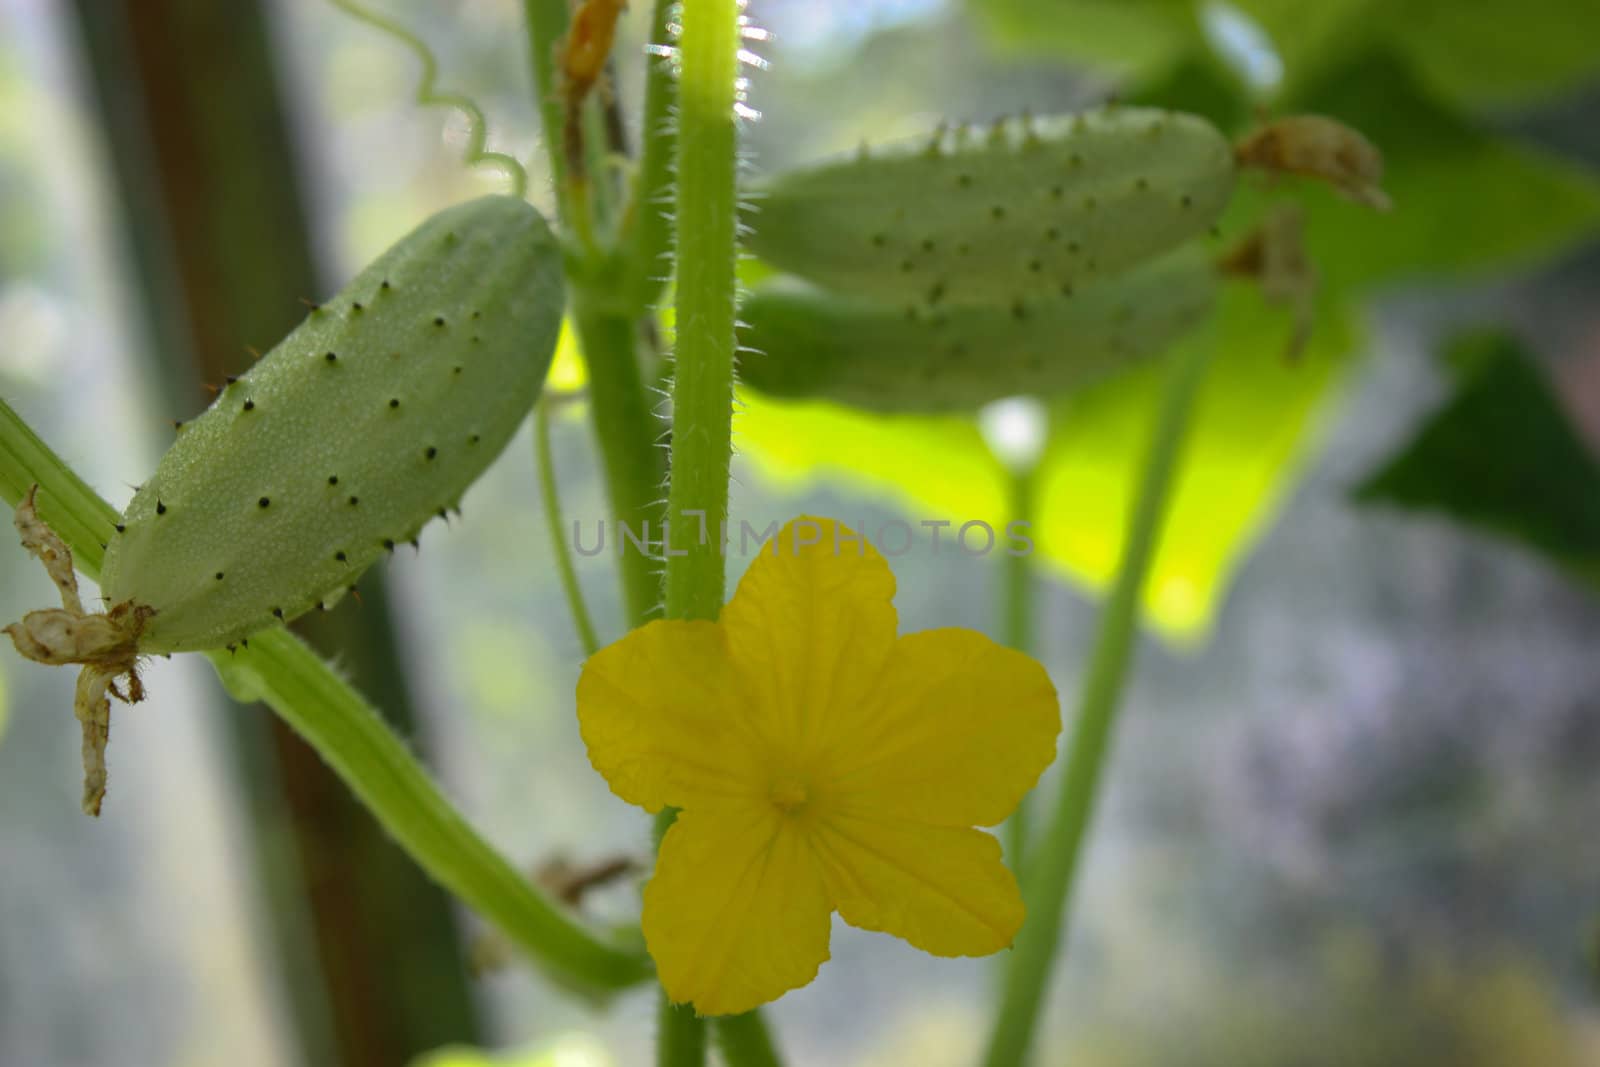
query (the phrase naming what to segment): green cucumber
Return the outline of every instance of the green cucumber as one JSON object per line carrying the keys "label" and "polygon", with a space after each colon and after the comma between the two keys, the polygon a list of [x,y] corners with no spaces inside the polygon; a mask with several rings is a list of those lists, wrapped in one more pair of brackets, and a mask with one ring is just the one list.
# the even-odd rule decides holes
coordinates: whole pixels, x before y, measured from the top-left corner
{"label": "green cucumber", "polygon": [[209,410],[181,428],[178,438],[130,502],[106,554],[101,588],[109,604],[133,603],[151,612],[136,640],[141,653],[221,648],[335,598],[387,549],[414,539],[432,517],[444,514],[502,450],[538,396],[554,349],[563,311],[562,253],[539,213],[524,201],[494,195],[442,210],[384,253],[245,374],[227,385]]}
{"label": "green cucumber", "polygon": [[1141,358],[1159,352],[1208,313],[1218,292],[1219,274],[1207,249],[1193,244],[1067,296],[1056,294],[1007,307],[891,305],[833,293],[782,275],[751,292],[741,307],[741,382],[772,397],[824,400],[880,412],[932,412],[975,409],[993,400],[1017,394],[1058,394],[1085,386]]}
{"label": "green cucumber", "polygon": [[898,303],[1011,305],[1069,291],[1174,248],[1215,225],[1232,194],[1236,167],[1230,143],[1215,127],[1200,117],[1156,109],[1115,106],[1074,116],[1011,120],[985,130],[941,129],[929,139],[863,150],[855,156],[775,175],[752,189],[746,248],[779,269],[833,290]]}

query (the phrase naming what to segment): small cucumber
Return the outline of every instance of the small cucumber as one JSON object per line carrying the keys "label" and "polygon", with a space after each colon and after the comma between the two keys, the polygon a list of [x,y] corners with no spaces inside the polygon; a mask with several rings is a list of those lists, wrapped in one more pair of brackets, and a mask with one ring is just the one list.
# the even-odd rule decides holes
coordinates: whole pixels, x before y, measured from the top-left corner
{"label": "small cucumber", "polygon": [[131,501],[105,557],[101,590],[112,605],[131,602],[152,611],[137,639],[141,653],[217,648],[236,642],[259,628],[294,617],[342,592],[387,549],[415,538],[425,522],[446,512],[501,451],[539,395],[564,311],[560,247],[535,209],[518,199],[493,195],[441,211],[385,252],[244,375],[226,386],[210,409],[188,424]]}
{"label": "small cucumber", "polygon": [[1220,277],[1206,248],[1193,244],[1067,296],[1056,294],[1008,307],[946,307],[896,306],[834,293],[782,276],[752,291],[741,307],[742,382],[773,397],[817,399],[883,412],[933,412],[975,409],[998,398],[1020,394],[1056,394],[1082,387],[1142,357],[1158,353],[1207,314],[1216,297]]}
{"label": "small cucumber", "polygon": [[1237,167],[1229,141],[1204,118],[1164,110],[1116,106],[1074,116],[1011,120],[984,130],[942,129],[928,139],[866,150],[852,157],[778,174],[753,189],[747,248],[774,266],[830,289],[898,303],[1007,305],[1075,289],[1176,247],[1214,226],[1231,196]]}
{"label": "small cucumber", "polygon": [[18,508],[14,520],[24,547],[42,562],[61,595],[62,607],[36,610],[3,630],[25,658],[51,665],[80,664],[74,709],[82,727],[83,811],[97,816],[105,795],[111,695],[131,704],[145,697],[138,668],[141,655],[233,647],[254,632],[336,598],[384,551],[415,537],[433,515],[443,516],[502,449],[537,399],[555,348],[563,311],[563,253],[538,212],[519,198],[487,197],[439,212],[387,251],[242,377],[229,381],[209,410],[187,425],[128,506],[106,551],[100,575],[107,611],[85,611],[69,547],[37,516],[34,485]]}

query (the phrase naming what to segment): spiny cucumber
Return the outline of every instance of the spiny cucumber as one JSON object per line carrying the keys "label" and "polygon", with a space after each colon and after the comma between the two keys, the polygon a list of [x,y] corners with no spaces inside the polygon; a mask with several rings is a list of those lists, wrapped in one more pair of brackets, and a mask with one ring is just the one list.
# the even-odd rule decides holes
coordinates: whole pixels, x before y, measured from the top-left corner
{"label": "spiny cucumber", "polygon": [[105,613],[83,610],[69,549],[37,516],[31,490],[15,515],[22,544],[42,560],[62,595],[62,608],[37,610],[5,629],[23,656],[49,664],[81,663],[75,708],[83,729],[84,811],[97,814],[104,794],[110,694],[131,702],[143,698],[137,667],[140,655],[232,647],[252,633],[333,600],[385,551],[414,538],[433,516],[443,516],[504,447],[536,400],[554,351],[564,306],[561,250],[539,213],[521,199],[489,196],[437,213],[383,254],[243,376],[229,380],[210,409],[188,424],[128,505],[107,548],[101,574]]}
{"label": "spiny cucumber", "polygon": [[221,647],[278,620],[291,619],[344,589],[388,548],[415,538],[425,522],[455,506],[463,492],[498,455],[536,399],[553,352],[564,303],[559,247],[536,210],[520,199],[487,197],[441,211],[388,250],[243,376],[227,385],[207,413],[190,422],[131,501],[105,559],[101,588],[109,602],[133,601],[155,609],[139,640],[141,651],[162,652]]}
{"label": "spiny cucumber", "polygon": [[828,288],[898,303],[1001,304],[1059,294],[1164,252],[1213,227],[1230,198],[1237,166],[1229,142],[1212,124],[1196,116],[1156,109],[1115,106],[1073,116],[1004,121],[986,130],[940,128],[930,139],[868,149],[853,157],[777,174],[753,190],[747,247],[774,266]]}
{"label": "spiny cucumber", "polygon": [[754,290],[741,306],[742,382],[777,397],[822,399],[875,411],[926,412],[974,409],[990,401],[1015,394],[1056,394],[1084,386],[1144,356],[1157,353],[1202,318],[1214,304],[1220,275],[1205,249],[1193,244],[1069,295],[1054,294],[1009,306],[898,306],[838,294],[783,276]]}

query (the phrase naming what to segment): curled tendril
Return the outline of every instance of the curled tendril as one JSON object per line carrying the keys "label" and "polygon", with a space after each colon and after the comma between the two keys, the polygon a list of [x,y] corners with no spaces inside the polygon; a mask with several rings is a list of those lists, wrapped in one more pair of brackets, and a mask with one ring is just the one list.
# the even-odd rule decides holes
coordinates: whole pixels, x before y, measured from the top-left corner
{"label": "curled tendril", "polygon": [[510,155],[486,150],[487,122],[481,108],[470,98],[460,94],[441,92],[437,89],[438,63],[432,51],[424,41],[398,22],[368,9],[354,0],[329,0],[333,5],[352,17],[388,35],[404,45],[421,61],[422,69],[416,95],[418,105],[454,108],[465,116],[468,122],[468,143],[462,158],[469,165],[488,164],[503,169],[511,183],[511,195],[520,198],[525,197],[528,183],[527,173],[521,163]]}

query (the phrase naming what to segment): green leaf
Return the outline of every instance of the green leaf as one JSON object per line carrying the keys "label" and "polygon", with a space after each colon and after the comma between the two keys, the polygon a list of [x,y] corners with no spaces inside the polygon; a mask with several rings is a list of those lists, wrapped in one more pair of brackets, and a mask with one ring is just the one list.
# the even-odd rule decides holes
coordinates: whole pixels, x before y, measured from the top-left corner
{"label": "green leaf", "polygon": [[1354,212],[1327,190],[1296,182],[1307,208],[1308,250],[1326,278],[1337,287],[1391,282],[1400,279],[1471,274],[1527,265],[1560,252],[1600,225],[1600,184],[1593,173],[1553,156],[1498,137],[1436,102],[1393,54],[1371,54],[1307,91],[1300,109],[1323,113],[1352,125],[1381,148],[1387,165],[1383,185],[1395,204],[1388,214]]}
{"label": "green leaf", "polygon": [[1473,104],[1527,104],[1573,87],[1600,69],[1600,5],[1590,0],[1482,0],[1411,0],[1403,4],[1383,4],[1384,22],[1393,39],[1403,43],[1414,64],[1428,81],[1451,99]]}
{"label": "green leaf", "polygon": [[1459,338],[1447,351],[1457,375],[1455,394],[1423,425],[1414,438],[1355,491],[1356,500],[1438,514],[1525,545],[1600,588],[1600,466],[1577,433],[1543,373],[1513,340],[1497,333]]}
{"label": "green leaf", "polygon": [[965,416],[873,415],[823,403],[786,403],[746,392],[735,420],[735,437],[742,453],[753,459],[765,479],[795,490],[823,478],[865,488],[882,495],[916,516],[995,520],[1004,509],[1006,476],[999,462],[990,455],[974,419]]}
{"label": "green leaf", "polygon": [[[1527,105],[1571,89],[1600,69],[1600,5],[1588,0],[1274,0],[1235,0],[1225,6],[1257,23],[1284,66],[1283,104],[1298,104],[1298,86],[1335,77],[1354,56],[1375,49],[1392,49],[1447,103],[1471,108]],[[1111,70],[1137,83],[1163,73],[1186,56],[1211,51],[1195,3],[1166,0],[971,0],[969,4],[1001,44],[1034,53],[1048,53]]]}
{"label": "green leaf", "polygon": [[1464,106],[1525,105],[1572,88],[1600,67],[1600,6],[1589,0],[1324,0],[1311,5],[1298,0],[1236,0],[1237,8],[1260,23],[1283,58],[1291,86],[1305,79],[1328,77],[1355,53],[1374,47],[1393,47],[1444,100]]}
{"label": "green leaf", "polygon": [[1179,60],[1192,46],[1190,4],[1183,0],[969,0],[969,5],[1000,45],[1016,52],[1035,55],[1056,55],[1088,64],[1136,81],[1160,72]]}
{"label": "green leaf", "polygon": [[549,1045],[531,1049],[495,1052],[464,1046],[449,1046],[435,1050],[413,1061],[411,1067],[559,1067],[563,1064],[590,1062],[610,1062],[599,1049],[598,1042],[576,1036],[557,1040]]}
{"label": "green leaf", "polygon": [[[1187,642],[1203,638],[1224,596],[1233,572],[1270,522],[1317,437],[1317,429],[1352,360],[1354,327],[1341,308],[1325,308],[1307,350],[1291,362],[1284,353],[1291,326],[1285,313],[1265,306],[1254,292],[1237,288],[1224,298],[1216,328],[1191,335],[1183,345],[1217,344],[1187,443],[1162,539],[1145,592],[1145,611],[1154,624],[1172,638]],[[1043,557],[1065,576],[1098,591],[1114,578],[1126,520],[1166,368],[1163,360],[1062,403],[1040,476],[1038,536]]]}
{"label": "green leaf", "polygon": [[[1263,306],[1257,293],[1241,287],[1225,294],[1215,330],[1202,330],[1184,344],[1216,343],[1219,347],[1202,394],[1163,540],[1147,589],[1145,607],[1151,623],[1175,641],[1203,638],[1235,566],[1267,523],[1310,444],[1325,401],[1343,375],[1353,338],[1350,327],[1331,307],[1306,353],[1293,365],[1282,355],[1292,326],[1283,312]],[[983,520],[1000,529],[1014,517],[1005,512],[1007,475],[986,448],[974,420],[962,417],[872,416],[822,404],[784,405],[751,396],[735,427],[743,450],[767,476],[793,485],[821,478],[889,496],[918,519]],[[1062,402],[1039,478],[1041,498],[1033,536],[1045,567],[1084,587],[1098,591],[1110,582],[1166,367],[1163,358]]]}

